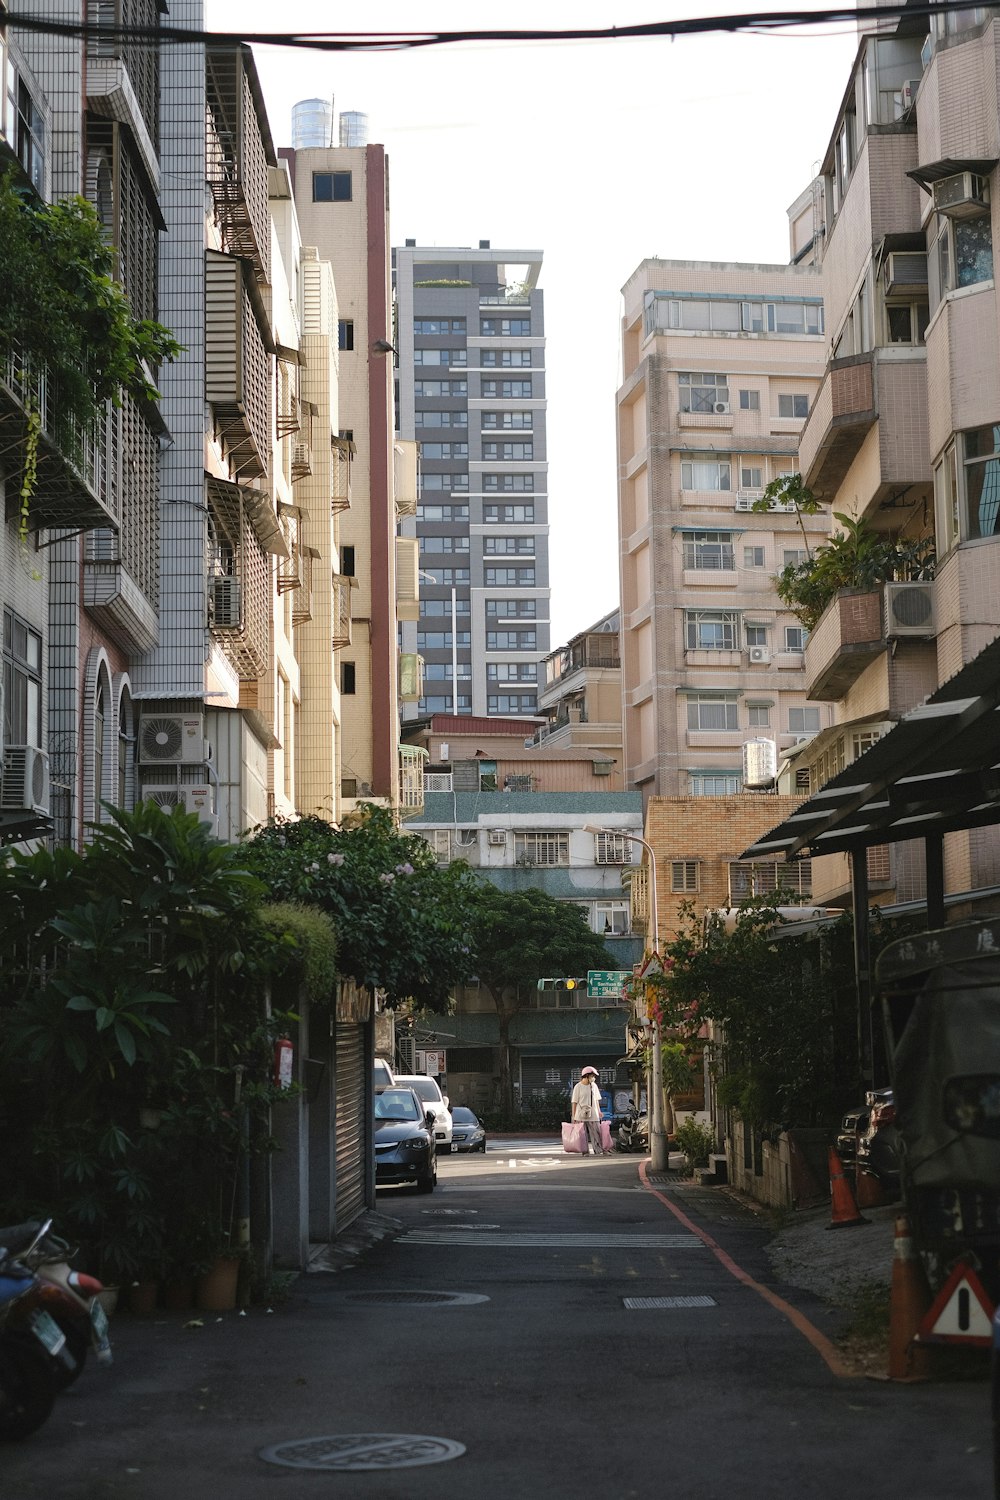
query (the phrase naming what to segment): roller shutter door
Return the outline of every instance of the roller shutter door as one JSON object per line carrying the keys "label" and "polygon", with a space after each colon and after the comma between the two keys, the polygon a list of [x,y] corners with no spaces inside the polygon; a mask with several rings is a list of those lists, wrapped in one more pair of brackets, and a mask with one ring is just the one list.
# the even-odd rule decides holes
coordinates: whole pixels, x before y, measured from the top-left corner
{"label": "roller shutter door", "polygon": [[361,1214],[365,1207],[364,1052],[364,1028],[359,1025],[338,1023],[336,1027],[336,1143],[336,1208],[335,1217],[336,1231],[340,1233]]}

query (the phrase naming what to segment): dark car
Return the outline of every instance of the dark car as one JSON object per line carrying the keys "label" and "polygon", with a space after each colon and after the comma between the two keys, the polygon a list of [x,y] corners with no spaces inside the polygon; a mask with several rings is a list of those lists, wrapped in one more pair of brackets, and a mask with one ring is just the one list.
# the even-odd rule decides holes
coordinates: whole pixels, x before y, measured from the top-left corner
{"label": "dark car", "polygon": [[374,1126],[375,1178],[377,1186],[412,1184],[421,1192],[432,1192],[437,1182],[436,1151],[433,1132],[434,1120],[411,1088],[390,1086],[377,1095],[374,1102]]}
{"label": "dark car", "polygon": [[458,1152],[486,1152],[486,1131],[472,1110],[463,1106],[455,1106],[452,1112],[453,1133],[452,1138],[452,1150]]}
{"label": "dark car", "polygon": [[871,1111],[875,1105],[892,1101],[892,1090],[886,1088],[866,1093],[866,1102],[852,1107],[843,1115],[836,1141],[836,1149],[842,1163],[846,1166],[853,1166],[856,1162],[858,1143],[858,1138],[869,1130]]}
{"label": "dark car", "polygon": [[866,1095],[868,1116],[863,1128],[859,1132],[857,1139],[856,1165],[858,1170],[872,1173],[886,1191],[898,1193],[900,1188],[899,1138],[896,1123],[896,1114],[892,1089],[883,1089]]}

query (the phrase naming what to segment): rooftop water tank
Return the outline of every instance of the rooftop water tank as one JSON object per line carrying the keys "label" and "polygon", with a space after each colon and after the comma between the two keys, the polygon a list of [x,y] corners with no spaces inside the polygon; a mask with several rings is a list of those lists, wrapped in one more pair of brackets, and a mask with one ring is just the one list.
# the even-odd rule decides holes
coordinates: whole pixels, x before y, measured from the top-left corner
{"label": "rooftop water tank", "polygon": [[755,738],[745,742],[743,746],[743,780],[744,788],[750,790],[761,790],[773,787],[777,774],[777,754],[775,741],[764,738]]}
{"label": "rooftop water tank", "polygon": [[327,148],[334,144],[334,102],[332,96],[328,99],[312,98],[294,104],[292,111],[292,144],[294,149]]}
{"label": "rooftop water tank", "polygon": [[368,143],[368,117],[366,113],[354,111],[340,113],[339,122],[339,141],[341,147],[365,147]]}

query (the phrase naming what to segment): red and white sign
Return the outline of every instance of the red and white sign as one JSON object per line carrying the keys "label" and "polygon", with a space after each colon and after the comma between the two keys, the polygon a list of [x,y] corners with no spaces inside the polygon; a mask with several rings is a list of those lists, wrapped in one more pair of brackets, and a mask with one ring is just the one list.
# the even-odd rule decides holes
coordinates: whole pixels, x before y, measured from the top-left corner
{"label": "red and white sign", "polygon": [[294,1051],[292,1041],[287,1038],[279,1038],[275,1043],[274,1066],[274,1084],[283,1089],[290,1088],[293,1081],[293,1067]]}
{"label": "red and white sign", "polygon": [[991,1343],[991,1327],[994,1308],[976,1272],[965,1263],[958,1262],[919,1326],[918,1341],[924,1343],[953,1343],[988,1347]]}

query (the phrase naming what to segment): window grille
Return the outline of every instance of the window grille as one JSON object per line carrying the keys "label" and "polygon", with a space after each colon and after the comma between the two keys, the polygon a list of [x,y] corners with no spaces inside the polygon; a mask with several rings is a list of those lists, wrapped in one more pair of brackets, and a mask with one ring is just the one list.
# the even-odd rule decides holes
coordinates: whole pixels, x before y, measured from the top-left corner
{"label": "window grille", "polygon": [[595,836],[595,864],[631,864],[631,841],[623,835],[615,833],[600,833]]}
{"label": "window grille", "polygon": [[729,898],[731,903],[736,904],[747,899],[773,894],[776,890],[788,891],[803,897],[811,896],[811,860],[805,859],[791,862],[766,861],[758,862],[730,862],[729,867]]}
{"label": "window grille", "polygon": [[515,860],[517,864],[546,866],[569,865],[569,833],[531,832],[515,834]]}
{"label": "window grille", "polygon": [[673,861],[671,865],[671,891],[677,893],[693,893],[699,890],[699,861]]}

